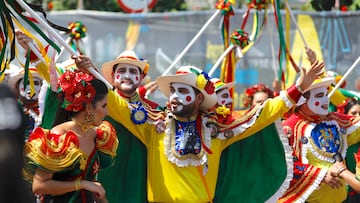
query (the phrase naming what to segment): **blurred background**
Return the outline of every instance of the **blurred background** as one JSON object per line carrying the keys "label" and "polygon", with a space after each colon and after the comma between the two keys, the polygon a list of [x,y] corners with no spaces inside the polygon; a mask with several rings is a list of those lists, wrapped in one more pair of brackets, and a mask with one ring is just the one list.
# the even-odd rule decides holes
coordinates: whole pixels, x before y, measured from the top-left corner
{"label": "blurred background", "polygon": [[[35,0],[30,2],[40,5],[46,9],[48,19],[55,23],[66,27],[72,22],[77,21],[82,22],[86,27],[86,35],[79,43],[84,52],[91,57],[99,69],[104,62],[115,59],[124,49],[134,49],[139,57],[149,60],[150,68],[146,81],[153,81],[167,70],[170,65],[216,11],[215,5],[217,1],[211,0],[89,0]],[[319,59],[325,61],[327,70],[343,75],[360,55],[360,38],[359,29],[360,25],[359,16],[360,0],[342,0],[338,1],[326,0],[289,0],[280,4],[282,18],[285,32],[285,26],[289,26],[285,34],[289,43],[287,45],[295,62],[299,66],[307,66],[304,44],[300,35],[304,35],[307,46],[315,51]],[[266,11],[262,10],[258,11],[250,10],[244,30],[251,34],[255,22],[264,24],[254,44],[244,56],[237,61],[235,69],[235,79],[236,83],[234,93],[235,109],[242,109],[243,89],[260,82],[270,86],[274,80],[278,78],[279,64],[286,67],[286,61],[279,62],[278,58],[279,46],[279,34],[275,18],[273,6],[269,6]],[[177,67],[181,65],[194,65],[207,71],[211,69],[225,49],[222,34],[221,27],[223,20],[222,16],[218,15],[173,68],[169,70],[170,74],[175,73]],[[244,15],[247,11],[249,1],[243,0],[237,0],[233,6],[234,14],[230,18],[230,32],[240,27],[244,20]],[[360,91],[355,86],[355,81],[360,75],[358,67],[346,79],[346,89]],[[286,19],[285,2],[289,5],[296,20],[297,26],[292,20]],[[165,105],[165,98],[157,92],[149,97]],[[60,62],[68,59],[70,55],[64,52],[59,60]],[[213,76],[220,77],[220,67],[214,71]],[[60,32],[64,39],[69,38],[66,34]]]}

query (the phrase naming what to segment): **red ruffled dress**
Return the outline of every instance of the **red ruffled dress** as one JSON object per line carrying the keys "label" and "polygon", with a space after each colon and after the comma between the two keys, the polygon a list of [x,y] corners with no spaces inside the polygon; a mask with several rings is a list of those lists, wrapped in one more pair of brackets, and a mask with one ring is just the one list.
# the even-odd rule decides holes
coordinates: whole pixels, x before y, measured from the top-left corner
{"label": "red ruffled dress", "polygon": [[[96,146],[88,157],[79,147],[79,141],[74,132],[69,131],[61,135],[56,134],[52,134],[49,130],[41,128],[36,128],[30,136],[25,146],[24,152],[25,154],[25,162],[24,175],[25,179],[31,182],[36,168],[40,168],[43,170],[54,173],[53,178],[54,180],[65,181],[83,180],[96,181],[99,170],[110,166],[112,166],[118,145],[118,141],[115,130],[109,122],[105,121],[97,128],[97,136],[95,140]],[[80,190],[58,195],[44,195],[40,198],[45,202],[67,202],[69,203],[74,202],[93,203],[94,201],[93,195],[90,191],[84,190]]]}

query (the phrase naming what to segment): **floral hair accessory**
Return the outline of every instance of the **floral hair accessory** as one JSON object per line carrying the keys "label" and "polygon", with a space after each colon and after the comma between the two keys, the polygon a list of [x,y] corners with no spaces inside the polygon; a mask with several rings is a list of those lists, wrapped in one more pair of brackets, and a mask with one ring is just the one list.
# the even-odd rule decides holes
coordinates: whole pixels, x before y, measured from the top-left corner
{"label": "floral hair accessory", "polygon": [[59,77],[58,84],[58,90],[59,96],[64,96],[64,101],[61,107],[68,111],[77,112],[81,111],[85,109],[85,105],[91,102],[95,95],[95,88],[91,85],[89,81],[93,80],[93,76],[81,71],[67,71]]}
{"label": "floral hair accessory", "polygon": [[261,83],[256,85],[255,85],[246,89],[245,92],[245,97],[243,101],[244,107],[249,107],[251,105],[253,98],[254,94],[258,92],[263,92],[269,95],[269,98],[273,97],[273,92],[268,86]]}
{"label": "floral hair accessory", "polygon": [[215,4],[215,8],[219,10],[221,10],[223,15],[234,15],[234,13],[232,5],[230,1],[228,0],[220,0]]}
{"label": "floral hair accessory", "polygon": [[209,94],[213,94],[215,91],[215,85],[209,80],[211,79],[206,72],[202,71],[203,72],[199,72],[198,70],[191,68],[190,69],[191,72],[197,74],[196,85],[199,89],[204,90]]}

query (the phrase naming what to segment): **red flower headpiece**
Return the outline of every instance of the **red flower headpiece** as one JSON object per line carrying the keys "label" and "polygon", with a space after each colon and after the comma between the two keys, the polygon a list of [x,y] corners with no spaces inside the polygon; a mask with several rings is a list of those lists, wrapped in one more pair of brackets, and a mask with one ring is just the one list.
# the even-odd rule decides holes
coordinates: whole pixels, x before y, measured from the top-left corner
{"label": "red flower headpiece", "polygon": [[263,92],[269,95],[269,98],[272,98],[273,96],[273,91],[266,85],[261,83],[250,87],[245,90],[245,97],[243,101],[244,107],[249,107],[251,105],[253,98],[254,94],[258,92]]}
{"label": "red flower headpiece", "polygon": [[67,71],[59,77],[58,82],[58,90],[59,96],[64,96],[64,101],[61,107],[68,111],[77,112],[84,110],[86,104],[91,102],[95,95],[95,88],[91,85],[89,81],[93,80],[93,76],[81,71]]}

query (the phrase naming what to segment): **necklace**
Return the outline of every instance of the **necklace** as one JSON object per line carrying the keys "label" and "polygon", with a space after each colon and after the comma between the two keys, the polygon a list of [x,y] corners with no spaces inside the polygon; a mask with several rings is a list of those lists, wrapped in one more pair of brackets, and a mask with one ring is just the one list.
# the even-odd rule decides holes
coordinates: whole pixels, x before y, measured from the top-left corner
{"label": "necklace", "polygon": [[74,121],[76,125],[80,127],[83,132],[87,132],[89,129],[94,127],[95,126],[89,125],[85,124],[87,123],[82,123],[76,120],[77,119],[72,119],[72,121]]}

